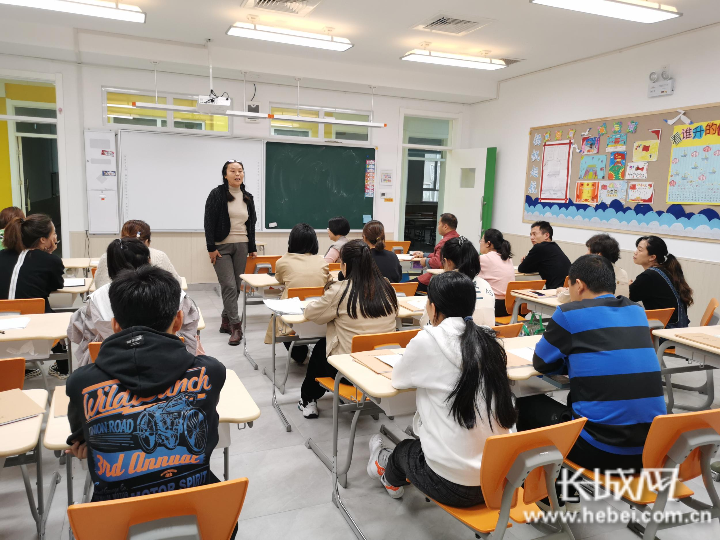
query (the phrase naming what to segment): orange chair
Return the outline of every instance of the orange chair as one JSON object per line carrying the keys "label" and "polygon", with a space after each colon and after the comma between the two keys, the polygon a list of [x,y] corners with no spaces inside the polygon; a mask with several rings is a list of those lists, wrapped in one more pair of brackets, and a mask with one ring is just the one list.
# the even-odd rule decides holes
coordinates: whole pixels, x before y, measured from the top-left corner
{"label": "orange chair", "polygon": [[88,349],[90,356],[91,363],[95,362],[99,353],[102,343],[101,341],[97,342],[92,342],[88,343]]}
{"label": "orange chair", "polygon": [[329,270],[330,272],[339,271],[341,270],[341,263],[329,263]]}
{"label": "orange chair", "polygon": [[[632,520],[627,526],[646,540],[653,540],[659,528],[665,529],[687,523],[690,514],[684,514],[684,520],[673,514],[668,519],[663,516],[666,504],[671,496],[692,509],[708,511],[713,518],[720,518],[720,498],[711,477],[710,461],[720,441],[720,409],[688,413],[661,415],[653,420],[645,443],[642,458],[644,470],[655,470],[650,475],[633,475],[629,488],[618,493],[617,488],[626,485],[627,479],[605,475],[600,475],[599,482],[606,491],[614,494],[639,511],[651,510],[646,528]],[[694,492],[683,483],[702,475],[711,503],[706,504],[694,498]],[[593,482],[597,479],[592,471],[583,471],[582,476]],[[659,468],[663,483],[661,487],[648,484],[657,482],[656,472]],[[565,459],[565,466],[575,471],[581,467]],[[672,482],[674,471],[677,471],[677,481]]]}
{"label": "orange chair", "polygon": [[164,519],[183,516],[195,516],[200,537],[206,539],[229,540],[240,514],[248,488],[248,478],[241,478],[208,485],[155,494],[108,501],[72,505],[67,509],[70,525],[77,540],[97,539],[100,535],[104,540],[126,540],[131,526]]}
{"label": "orange chair", "polygon": [[407,297],[414,296],[417,290],[419,283],[417,282],[405,282],[403,283],[393,283],[391,284],[394,289],[396,293],[403,293]]}
{"label": "orange chair", "polygon": [[[506,310],[510,315],[502,317],[496,317],[495,321],[496,325],[503,325],[510,324],[512,319],[512,312],[514,308],[516,297],[511,294],[512,291],[532,289],[530,290],[541,290],[545,285],[545,280],[535,280],[531,281],[512,281],[508,283],[505,299],[505,304]],[[520,315],[517,320],[525,320],[521,315],[528,314],[527,306],[521,306]]]}
{"label": "orange chair", "polygon": [[91,269],[92,277],[94,278],[96,274],[97,268],[98,267],[94,267]]}
{"label": "orange chair", "polygon": [[246,274],[261,273],[275,273],[275,269],[277,261],[281,256],[270,256],[264,255],[262,256],[258,256],[254,259],[249,257],[247,259],[245,272]]}
{"label": "orange chair", "polygon": [[497,337],[502,338],[513,338],[518,337],[523,326],[523,323],[515,323],[517,324],[512,324],[497,326],[493,327],[493,330],[497,333]]}
{"label": "orange chair", "polygon": [[411,241],[385,241],[385,250],[406,254],[408,253],[410,247]]}
{"label": "orange chair", "polygon": [[30,299],[0,300],[0,313],[17,313],[21,315],[38,314],[43,314],[45,311],[45,300],[42,298],[34,298]]}
{"label": "orange chair", "polygon": [[652,321],[655,320],[661,323],[663,328],[665,328],[669,322],[676,308],[667,308],[665,309],[649,310],[645,310],[648,321]]}
{"label": "orange chair", "polygon": [[25,366],[25,358],[8,358],[6,359],[0,359],[0,392],[15,389],[23,389],[24,384]]}
{"label": "orange chair", "polygon": [[[562,466],[563,461],[576,441],[585,423],[585,417],[572,421],[523,432],[492,436],[486,439],[480,473],[480,482],[485,500],[484,504],[466,508],[458,508],[436,503],[441,508],[457,519],[476,534],[485,536],[493,532],[493,537],[502,540],[505,530],[511,527],[510,519],[518,523],[525,523],[527,514],[539,515],[540,511],[535,502],[546,497],[550,498],[552,508],[558,510],[558,504],[554,481]],[[560,531],[552,535],[572,540],[573,536],[567,524],[562,522]]]}
{"label": "orange chair", "polygon": [[569,276],[566,276],[563,287],[568,288],[569,286]]}

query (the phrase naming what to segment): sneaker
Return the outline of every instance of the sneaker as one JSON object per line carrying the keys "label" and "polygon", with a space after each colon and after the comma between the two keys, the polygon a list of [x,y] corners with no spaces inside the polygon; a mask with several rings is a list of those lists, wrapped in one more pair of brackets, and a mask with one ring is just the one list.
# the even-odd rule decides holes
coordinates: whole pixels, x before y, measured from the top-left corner
{"label": "sneaker", "polygon": [[[367,467],[367,472],[371,478],[378,478],[391,498],[397,499],[402,497],[404,493],[404,486],[397,487],[390,485],[384,478],[385,468],[382,464],[387,465],[387,456],[391,452],[384,445],[381,435],[376,434],[371,437],[369,444],[370,448],[370,458]],[[386,451],[386,455],[383,456],[383,451]]]}
{"label": "sneaker", "polygon": [[40,368],[35,368],[37,369],[25,369],[25,380],[31,379],[33,378],[40,377],[42,374]]}
{"label": "sneaker", "polygon": [[69,374],[60,372],[58,368],[57,363],[54,363],[50,368],[48,372],[48,374],[61,380],[66,380],[69,376]]}
{"label": "sneaker", "polygon": [[318,418],[319,415],[316,401],[311,401],[304,405],[302,398],[298,403],[298,409],[303,412],[303,416],[307,419],[313,419]]}

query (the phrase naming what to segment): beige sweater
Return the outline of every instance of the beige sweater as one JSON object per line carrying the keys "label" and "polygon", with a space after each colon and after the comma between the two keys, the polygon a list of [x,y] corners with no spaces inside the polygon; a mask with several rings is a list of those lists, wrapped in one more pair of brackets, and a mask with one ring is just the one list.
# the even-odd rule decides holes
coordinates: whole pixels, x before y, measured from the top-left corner
{"label": "beige sweater", "polygon": [[226,238],[215,244],[223,244],[248,242],[247,230],[246,223],[249,217],[247,205],[243,199],[242,190],[239,188],[235,189],[230,186],[229,191],[236,198],[232,201],[228,202],[228,209],[231,225],[230,232]]}
{"label": "beige sweater", "polygon": [[[151,265],[161,268],[169,272],[180,282],[181,279],[167,255],[162,251],[149,247]],[[107,264],[107,254],[105,253],[100,257],[94,280],[97,289],[111,282],[108,271]]]}

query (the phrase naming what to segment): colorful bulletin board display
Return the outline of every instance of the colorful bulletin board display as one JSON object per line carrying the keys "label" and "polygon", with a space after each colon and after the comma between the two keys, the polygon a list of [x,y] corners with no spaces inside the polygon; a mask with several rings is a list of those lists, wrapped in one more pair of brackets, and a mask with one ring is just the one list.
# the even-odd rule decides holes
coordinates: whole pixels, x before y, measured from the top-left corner
{"label": "colorful bulletin board display", "polygon": [[707,122],[689,125],[675,126],[671,139],[672,151],[666,201],[670,203],[720,205],[720,155],[720,120]]}
{"label": "colorful bulletin board display", "polygon": [[[529,223],[544,219],[554,225],[594,230],[646,234],[720,242],[720,103],[691,107],[682,107],[694,124],[686,125],[679,120],[670,127],[665,121],[677,117],[676,109],[631,115],[572,122],[530,128],[523,212],[523,221]],[[563,145],[571,150],[566,163],[569,172],[567,185],[556,164],[552,170],[545,168],[545,151],[549,145]],[[584,134],[578,148],[572,148],[572,141],[544,141],[543,149],[533,145],[534,137],[556,132]],[[604,124],[609,127],[607,136],[587,138]],[[529,173],[536,167],[540,180]],[[555,178],[555,182],[541,186],[549,178]],[[625,127],[618,134],[616,123]],[[531,162],[533,149],[539,152]],[[604,160],[604,175],[599,171]]]}

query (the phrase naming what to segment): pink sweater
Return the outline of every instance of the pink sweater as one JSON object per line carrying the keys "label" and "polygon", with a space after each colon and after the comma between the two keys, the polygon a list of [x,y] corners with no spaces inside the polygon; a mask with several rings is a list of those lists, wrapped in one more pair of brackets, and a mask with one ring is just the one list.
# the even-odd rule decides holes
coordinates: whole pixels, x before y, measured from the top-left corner
{"label": "pink sweater", "polygon": [[512,260],[509,258],[505,261],[502,260],[500,255],[496,251],[492,251],[487,254],[480,256],[480,260],[481,270],[479,276],[487,281],[490,285],[494,293],[496,299],[505,299],[508,283],[515,280],[515,272]]}

